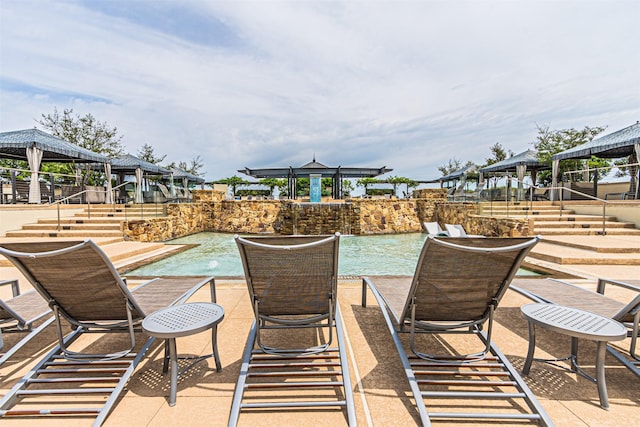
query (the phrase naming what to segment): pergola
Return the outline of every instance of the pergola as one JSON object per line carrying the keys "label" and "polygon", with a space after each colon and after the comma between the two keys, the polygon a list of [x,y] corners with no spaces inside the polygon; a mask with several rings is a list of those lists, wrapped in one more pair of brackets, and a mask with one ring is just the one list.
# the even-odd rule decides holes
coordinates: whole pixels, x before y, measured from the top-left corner
{"label": "pergola", "polygon": [[169,171],[171,175],[170,189],[172,197],[176,195],[174,179],[182,179],[182,184],[184,189],[188,189],[188,183],[193,182],[197,184],[204,184],[205,180],[204,178],[196,176],[190,173],[178,168],[170,168]]}
{"label": "pergola", "polygon": [[455,187],[459,180],[461,186],[466,183],[467,175],[476,171],[477,166],[473,164],[470,164],[447,175],[441,177],[436,180],[440,182],[441,187],[443,187],[443,183],[453,181]]}
{"label": "pergola", "polygon": [[0,158],[4,158],[27,161],[31,172],[31,176],[29,192],[29,203],[41,203],[40,190],[38,175],[41,163],[47,162],[60,163],[76,162],[81,163],[103,163],[107,176],[109,176],[109,158],[101,154],[96,153],[51,135],[38,129],[27,129],[0,133]]}
{"label": "pergola", "polygon": [[385,166],[378,168],[346,167],[329,167],[317,162],[314,156],[312,161],[300,167],[295,168],[291,166],[283,168],[275,168],[255,169],[247,168],[237,171],[255,178],[288,178],[288,190],[289,198],[295,198],[296,188],[298,178],[309,178],[313,175],[323,178],[332,178],[333,182],[332,193],[334,198],[338,199],[342,199],[342,178],[372,178],[393,171]]}
{"label": "pergola", "polygon": [[[632,125],[602,137],[593,140],[589,142],[553,155],[552,158],[552,186],[557,188],[557,175],[559,167],[559,161],[567,159],[588,159],[592,156],[603,158],[620,158],[635,155],[636,163],[640,162],[640,121]],[[640,170],[637,166],[632,169],[630,185],[630,192],[634,193],[637,200],[638,196],[638,171]]]}
{"label": "pergola", "polygon": [[482,168],[478,170],[482,174],[493,174],[501,172],[509,173],[510,172],[515,172],[518,179],[518,189],[519,199],[522,198],[523,181],[527,170],[529,170],[531,174],[531,180],[535,186],[538,171],[548,169],[550,167],[545,163],[538,160],[536,151],[530,149],[511,157]]}
{"label": "pergola", "polygon": [[143,160],[129,154],[125,154],[125,155],[112,159],[111,167],[114,172],[118,172],[122,176],[125,174],[135,174],[136,180],[135,203],[143,203],[142,182],[144,174],[152,175],[167,176],[171,174],[169,170],[155,164]]}

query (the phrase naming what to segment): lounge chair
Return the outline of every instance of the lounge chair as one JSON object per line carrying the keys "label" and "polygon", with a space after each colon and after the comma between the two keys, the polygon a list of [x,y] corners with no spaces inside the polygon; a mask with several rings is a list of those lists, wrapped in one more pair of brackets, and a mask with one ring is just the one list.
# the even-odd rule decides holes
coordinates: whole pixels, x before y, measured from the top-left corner
{"label": "lounge chair", "polygon": [[[246,345],[229,419],[229,426],[236,426],[242,410],[271,410],[277,408],[346,408],[348,425],[356,426],[354,405],[340,311],[337,299],[337,273],[339,234],[332,236],[234,237],[240,252],[255,318]],[[335,333],[337,347],[331,347]]]}
{"label": "lounge chair", "polygon": [[467,233],[463,226],[459,224],[445,224],[445,228],[447,232],[450,237],[485,237],[481,235],[469,234],[467,234]]}
{"label": "lounge chair", "polygon": [[175,203],[184,202],[188,201],[188,198],[181,196],[177,192],[175,196],[171,195],[170,191],[168,189],[164,184],[158,183],[157,186],[161,192],[165,199],[165,202]]}
{"label": "lounge chair", "polygon": [[[15,280],[4,280],[0,281],[0,286],[11,285],[13,298],[6,300],[0,300],[0,350],[3,350],[2,334],[10,333],[14,332],[19,333],[27,333],[22,339],[0,356],[0,366],[35,337],[50,324],[55,320],[51,315],[51,311],[46,302],[37,292],[33,290],[23,293],[20,292],[19,283],[17,279]],[[39,324],[35,329],[33,324],[48,316],[51,316]]]}
{"label": "lounge chair", "polygon": [[[529,420],[545,425],[553,425],[547,415],[514,367],[491,339],[494,312],[526,255],[537,242],[538,238],[475,238],[464,239],[427,237],[419,258],[413,278],[363,278],[362,305],[366,308],[367,286],[376,298],[391,334],[416,403],[422,425],[427,426],[435,419],[457,420],[463,422],[473,420]],[[446,340],[444,333],[468,334],[479,340]],[[400,333],[409,333],[408,344],[400,339]],[[450,409],[452,411],[427,410],[425,402],[434,408]],[[418,334],[431,334],[435,339],[428,340]],[[414,354],[407,357],[408,351]]]}
{"label": "lounge chair", "polygon": [[426,233],[431,236],[448,236],[448,233],[441,228],[438,222],[424,222],[423,224],[423,228]]}
{"label": "lounge chair", "polygon": [[[613,319],[622,323],[628,328],[628,335],[631,339],[629,349],[623,353],[611,344],[607,346],[608,352],[615,357],[635,374],[640,377],[640,356],[637,349],[637,343],[640,336],[640,280],[626,280],[622,281],[602,278],[598,280],[596,292],[556,279],[528,279],[520,278],[510,285],[512,289],[534,301],[557,304],[577,308],[591,312]],[[615,286],[626,291],[621,291],[630,298],[625,302],[610,298],[605,295],[607,285]]]}
{"label": "lounge chair", "polygon": [[[211,299],[215,300],[214,278],[168,279],[157,279],[143,284],[130,291],[105,253],[91,239],[81,242],[41,242],[1,244],[0,253],[18,268],[53,310],[58,332],[58,345],[0,400],[0,417],[26,417],[60,415],[95,416],[94,426],[102,425],[136,367],[155,339],[151,338],[141,345],[136,345],[135,334],[145,316],[161,308],[184,302],[207,283],[211,285]],[[87,339],[78,339],[90,332],[97,333],[118,332],[128,334],[128,344],[116,341],[98,339],[87,345]],[[91,407],[70,408],[61,401],[59,406],[55,398],[61,395],[73,396],[81,403],[89,403],[81,396],[90,396]],[[73,330],[66,336],[63,332],[63,319],[70,323]],[[37,404],[53,406],[38,409]]]}

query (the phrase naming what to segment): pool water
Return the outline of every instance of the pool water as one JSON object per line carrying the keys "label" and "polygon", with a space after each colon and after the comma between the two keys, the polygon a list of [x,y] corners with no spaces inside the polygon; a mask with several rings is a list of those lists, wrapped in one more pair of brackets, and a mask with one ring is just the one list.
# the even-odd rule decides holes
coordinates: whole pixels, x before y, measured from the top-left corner
{"label": "pool water", "polygon": [[[420,251],[426,239],[426,233],[410,233],[404,234],[365,236],[341,236],[338,267],[340,276],[384,275],[413,275]],[[186,251],[128,272],[128,276],[177,276],[200,275],[227,276],[244,276],[238,249],[231,234],[206,232],[188,236],[173,240],[167,244],[198,245]],[[522,269],[517,275],[537,275],[537,273]]]}

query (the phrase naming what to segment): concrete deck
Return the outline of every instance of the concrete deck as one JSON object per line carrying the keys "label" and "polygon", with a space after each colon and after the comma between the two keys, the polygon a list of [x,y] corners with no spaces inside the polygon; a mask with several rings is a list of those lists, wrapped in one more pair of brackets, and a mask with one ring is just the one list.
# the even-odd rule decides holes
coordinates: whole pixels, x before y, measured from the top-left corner
{"label": "concrete deck", "polygon": [[[218,301],[225,309],[225,318],[219,328],[218,341],[224,371],[217,373],[212,358],[195,366],[179,381],[177,405],[168,407],[169,376],[161,374],[161,346],[155,345],[137,370],[120,400],[106,422],[105,426],[226,426],[244,345],[253,318],[244,280],[230,280],[217,281]],[[356,278],[339,282],[339,300],[345,323],[358,421],[359,425],[392,426],[419,425],[419,419],[393,343],[374,298],[369,297],[367,309],[360,306],[361,281]],[[611,408],[608,412],[600,408],[596,385],[579,376],[535,361],[526,381],[557,426],[640,426],[640,379],[608,356],[606,376]],[[518,308],[529,301],[513,291],[508,291],[497,312],[494,340],[517,368],[522,368],[527,348],[527,325]],[[240,418],[240,426],[306,425],[321,426],[347,425],[342,411],[290,411],[285,413],[275,412],[243,413]],[[597,265],[589,263],[565,265],[534,259],[533,264],[574,275],[569,281],[594,290],[597,277],[624,279],[640,279],[640,265]],[[50,329],[0,368],[0,393],[4,393],[25,374],[55,341],[54,328]],[[567,338],[540,329],[538,335],[536,357],[558,357],[568,353],[570,344]],[[51,419],[2,419],[2,425],[29,426],[91,426],[92,419],[55,418]],[[190,337],[178,339],[178,352],[182,355],[200,355],[210,352],[210,334],[203,333]],[[594,373],[595,345],[589,342],[580,342],[581,365],[590,373]],[[0,279],[20,278],[21,287],[28,289],[28,284],[13,267],[0,265]],[[596,239],[603,248],[619,245],[612,236],[584,236],[579,239]],[[114,245],[108,254],[116,260],[123,245]],[[208,291],[204,290],[195,295],[193,301],[207,301]],[[5,345],[11,346],[17,337],[5,334]],[[0,297],[7,298],[9,289],[0,289]],[[633,248],[637,247],[637,239],[627,243]],[[563,247],[557,244],[558,256],[562,255]],[[629,345],[626,339],[619,346]]]}

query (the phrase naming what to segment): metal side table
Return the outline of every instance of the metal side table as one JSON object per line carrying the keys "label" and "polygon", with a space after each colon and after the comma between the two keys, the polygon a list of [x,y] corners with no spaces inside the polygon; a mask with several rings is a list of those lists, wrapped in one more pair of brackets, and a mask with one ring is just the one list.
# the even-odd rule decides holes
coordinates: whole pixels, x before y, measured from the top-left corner
{"label": "metal side table", "polygon": [[[224,318],[224,308],[216,303],[196,302],[177,305],[159,310],[147,316],[142,323],[143,330],[150,336],[165,339],[165,352],[163,366],[163,375],[167,372],[168,365],[170,361],[171,378],[169,406],[174,406],[176,402],[177,384],[178,375],[188,369],[196,363],[209,357],[215,357],[216,371],[221,372],[221,364],[217,347],[217,326]],[[212,329],[212,354],[192,358],[195,360],[179,372],[177,363],[176,338],[191,335],[208,330]]]}
{"label": "metal side table", "polygon": [[[545,329],[566,335],[571,336],[571,355],[565,358],[548,360],[542,359],[537,360],[553,364],[558,361],[570,360],[571,366],[571,371],[575,372],[596,383],[598,388],[600,406],[604,409],[609,409],[608,397],[605,379],[605,359],[607,342],[623,340],[627,335],[627,330],[625,326],[615,320],[586,311],[554,304],[536,303],[521,306],[522,315],[528,320],[529,330],[529,344],[527,356],[523,369],[523,374],[528,375],[532,363],[535,349],[535,326],[537,325]],[[597,342],[596,365],[596,378],[591,377],[580,368],[577,357],[578,343],[578,338],[590,339]]]}

